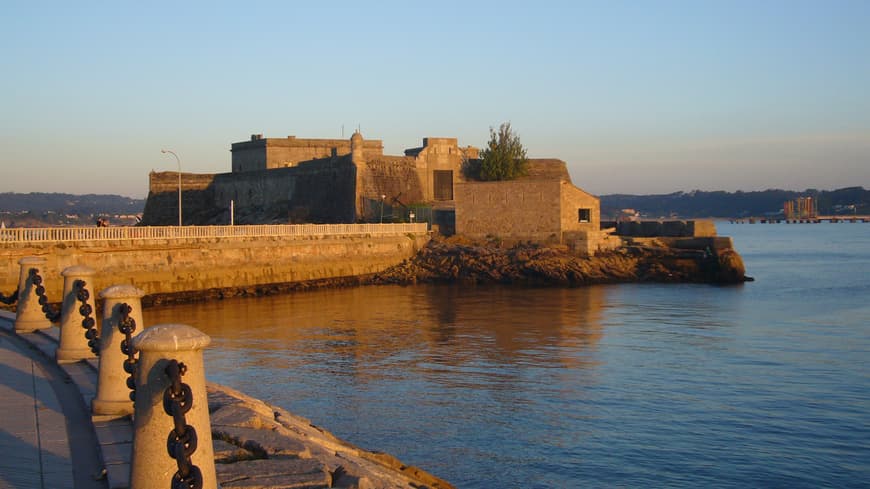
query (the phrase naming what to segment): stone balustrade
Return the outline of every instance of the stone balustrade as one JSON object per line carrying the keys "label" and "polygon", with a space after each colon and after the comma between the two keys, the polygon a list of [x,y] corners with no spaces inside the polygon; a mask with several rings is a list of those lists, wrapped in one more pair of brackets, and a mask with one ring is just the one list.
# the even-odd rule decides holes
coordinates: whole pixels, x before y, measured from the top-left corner
{"label": "stone balustrade", "polygon": [[214,238],[288,237],[308,238],[312,237],[345,236],[394,235],[409,233],[425,234],[428,228],[426,223],[390,223],[388,224],[327,224],[271,225],[205,226],[82,227],[36,228],[8,228],[0,229],[0,243],[76,242],[83,241],[134,240],[160,240]]}

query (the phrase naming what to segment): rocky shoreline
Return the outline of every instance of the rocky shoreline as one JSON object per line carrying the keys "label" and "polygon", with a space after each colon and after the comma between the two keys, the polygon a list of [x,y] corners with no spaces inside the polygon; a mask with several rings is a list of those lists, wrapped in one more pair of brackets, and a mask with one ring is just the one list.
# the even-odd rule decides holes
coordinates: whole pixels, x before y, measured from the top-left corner
{"label": "rocky shoreline", "polygon": [[454,283],[482,284],[491,283],[542,286],[577,286],[598,284],[640,282],[735,284],[753,280],[746,276],[742,258],[732,247],[716,248],[708,246],[699,249],[685,246],[685,241],[658,239],[630,239],[621,248],[591,256],[580,256],[571,252],[567,247],[526,243],[507,247],[494,243],[471,242],[460,238],[434,239],[414,257],[373,277],[372,284]]}
{"label": "rocky shoreline", "polygon": [[306,419],[225,386],[208,382],[208,399],[214,444],[217,479],[223,488],[235,487],[251,489],[294,488],[401,489],[454,489],[451,484],[416,467],[406,465],[391,455],[362,449],[338,438]]}
{"label": "rocky shoreline", "polygon": [[577,255],[564,246],[523,243],[506,246],[496,242],[474,242],[457,237],[447,238],[434,238],[412,258],[377,274],[308,281],[277,283],[255,286],[212,289],[179,293],[149,295],[143,298],[143,307],[180,303],[197,302],[235,297],[266,296],[311,289],[393,284],[408,285],[421,283],[504,284],[531,286],[577,286],[601,284],[648,282],[675,283],[737,284],[754,280],[746,275],[742,257],[731,247],[719,247],[687,245],[685,240],[660,238],[629,238],[621,248],[591,256]]}
{"label": "rocky shoreline", "polygon": [[[150,294],[142,298],[142,307],[201,302],[236,297],[253,297],[275,295],[313,289],[395,284],[408,285],[421,283],[506,284],[525,286],[579,286],[600,284],[651,282],[670,283],[737,284],[754,280],[746,275],[742,257],[730,246],[708,246],[677,238],[627,238],[620,248],[590,256],[582,256],[572,252],[566,246],[523,243],[508,246],[495,241],[476,242],[457,237],[446,238],[434,237],[415,256],[380,273],[315,280],[264,284],[253,286],[218,288],[169,293]],[[11,306],[0,304],[0,308],[12,310]]]}

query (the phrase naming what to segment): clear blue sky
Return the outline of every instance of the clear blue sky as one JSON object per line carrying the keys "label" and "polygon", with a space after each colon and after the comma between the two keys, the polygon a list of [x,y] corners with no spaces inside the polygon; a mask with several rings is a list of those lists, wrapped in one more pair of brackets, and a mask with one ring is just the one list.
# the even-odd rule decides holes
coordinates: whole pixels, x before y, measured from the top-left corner
{"label": "clear blue sky", "polygon": [[160,148],[177,151],[185,171],[205,173],[230,171],[230,144],[261,132],[267,137],[337,137],[360,124],[364,137],[383,139],[387,154],[398,154],[429,136],[459,137],[461,144],[484,145],[489,127],[510,120],[532,157],[556,157],[567,161],[575,184],[594,193],[662,193],[681,190],[827,189],[856,185],[870,187],[870,0],[653,1],[640,2],[379,2],[2,2],[0,40],[0,191],[32,192],[111,193],[140,197],[147,193],[148,171],[176,169],[175,161]]}

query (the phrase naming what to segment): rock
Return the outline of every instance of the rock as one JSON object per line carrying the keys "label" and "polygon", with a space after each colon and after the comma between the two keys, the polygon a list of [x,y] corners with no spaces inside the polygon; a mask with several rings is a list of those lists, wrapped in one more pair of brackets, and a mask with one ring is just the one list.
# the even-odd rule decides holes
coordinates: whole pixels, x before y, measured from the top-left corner
{"label": "rock", "polygon": [[241,460],[247,460],[255,458],[255,455],[251,452],[235,445],[221,440],[213,439],[213,446],[215,457],[215,462],[219,464],[231,463]]}
{"label": "rock", "polygon": [[287,457],[310,458],[311,454],[308,448],[301,442],[290,438],[274,431],[232,426],[223,426],[212,424],[213,437],[220,440],[226,441],[250,451],[259,458],[271,458],[279,455]]}
{"label": "rock", "polygon": [[258,412],[256,412],[245,403],[235,403],[223,406],[210,415],[212,425],[232,426],[259,429],[274,429],[277,425],[274,419],[274,415],[267,417]]}
{"label": "rock", "polygon": [[741,257],[737,252],[732,249],[719,250],[718,255],[719,273],[717,278],[720,283],[740,283],[746,281],[745,272],[745,267]]}
{"label": "rock", "polygon": [[[253,407],[260,415],[271,412],[278,427],[273,430],[261,430],[237,426],[213,425],[214,440],[221,439],[256,450],[251,456],[267,458],[260,461],[301,460],[315,460],[322,465],[326,474],[327,484],[322,484],[318,475],[315,487],[333,487],[347,489],[408,489],[412,488],[447,489],[453,488],[449,483],[414,467],[408,466],[392,456],[368,451],[355,446],[312,424],[310,420],[290,413],[280,407],[272,406],[225,386],[209,383],[207,388],[210,399],[210,405],[215,412],[226,407],[237,408],[244,413]],[[255,464],[239,465],[241,462],[220,465],[238,465],[238,469],[234,477],[231,469],[222,466],[217,469],[225,473],[230,481],[222,487],[276,488],[281,487],[310,487],[311,480],[305,477],[278,476],[270,472],[263,475],[255,471],[262,466]],[[295,458],[293,454],[282,455],[268,452],[289,451],[284,440],[301,444],[307,451],[301,451],[296,455],[309,458]],[[215,443],[221,454],[232,453],[232,447]],[[223,414],[227,420],[235,415]],[[243,481],[242,475],[252,475]],[[243,413],[240,419],[249,419]]]}
{"label": "rock", "polygon": [[368,477],[362,476],[357,477],[346,474],[342,474],[333,478],[331,487],[346,489],[375,489],[376,487]]}
{"label": "rock", "polygon": [[325,488],[330,486],[331,478],[323,464],[313,459],[279,458],[275,459],[242,461],[229,464],[217,464],[216,468],[218,483],[224,488],[271,489],[304,489]]}

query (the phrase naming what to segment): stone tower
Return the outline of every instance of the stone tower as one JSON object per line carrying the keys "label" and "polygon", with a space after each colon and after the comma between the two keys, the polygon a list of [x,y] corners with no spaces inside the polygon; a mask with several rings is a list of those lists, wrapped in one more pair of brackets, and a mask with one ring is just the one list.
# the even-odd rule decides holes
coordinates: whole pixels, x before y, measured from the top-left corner
{"label": "stone tower", "polygon": [[366,187],[371,181],[364,153],[364,141],[363,137],[359,131],[355,131],[350,140],[351,150],[351,160],[355,167],[356,176],[355,177],[355,214],[354,218],[357,222],[365,217],[365,203]]}

